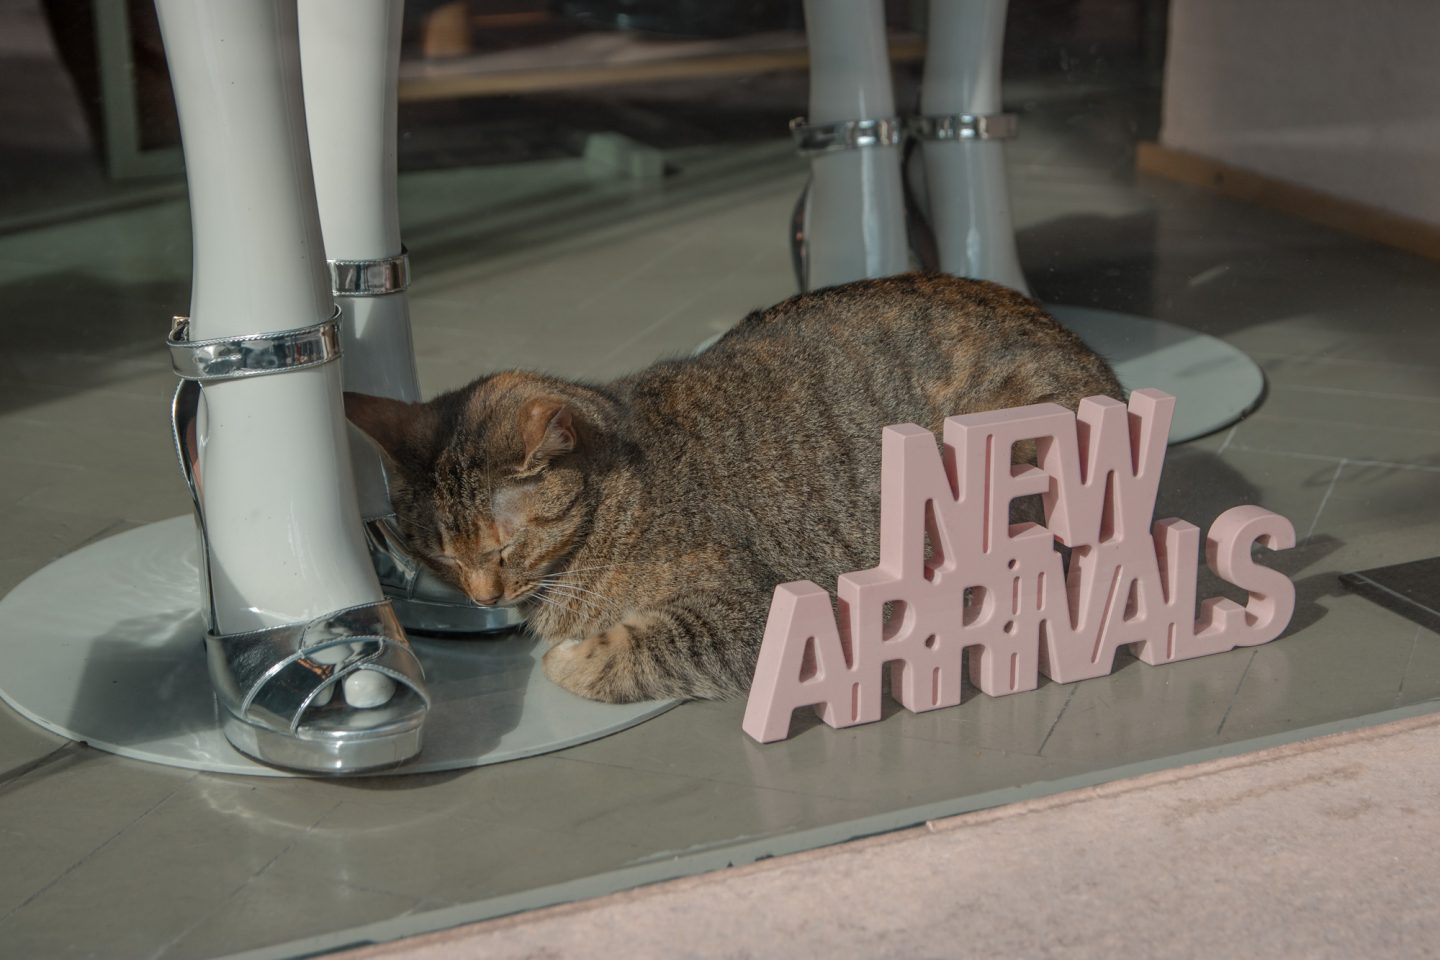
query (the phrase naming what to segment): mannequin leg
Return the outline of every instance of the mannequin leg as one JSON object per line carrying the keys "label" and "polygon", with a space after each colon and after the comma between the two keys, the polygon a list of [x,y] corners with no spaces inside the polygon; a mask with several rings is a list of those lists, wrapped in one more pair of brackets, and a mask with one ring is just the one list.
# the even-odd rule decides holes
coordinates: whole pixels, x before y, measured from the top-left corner
{"label": "mannequin leg", "polygon": [[[321,227],[335,302],[340,308],[345,390],[414,402],[420,400],[408,306],[409,263],[402,246],[397,201],[397,95],[403,0],[298,0],[305,106]],[[512,629],[524,620],[516,609],[478,606],[456,588],[432,575],[408,549],[394,521],[383,460],[373,443],[352,427],[351,449],[367,545],[384,591],[406,629],[429,633],[474,635]]]}
{"label": "mannequin leg", "polygon": [[911,133],[920,138],[931,226],[936,238],[941,269],[947,273],[990,280],[1028,293],[1016,252],[1002,141],[1013,132],[1013,121],[1001,114],[1001,62],[1007,0],[930,0],[927,49],[921,98],[922,117],[911,123]]}
{"label": "mannequin leg", "polygon": [[[810,154],[812,176],[803,231],[807,246],[804,288],[809,289],[905,271],[909,263],[901,180],[899,140],[881,0],[806,0],[805,9],[810,62],[809,114],[805,127],[796,130],[803,151]],[[829,127],[855,121],[883,121],[894,126],[893,138],[888,128],[836,132],[839,140],[826,147],[806,148],[804,133],[827,135]],[[856,145],[856,133],[863,140],[880,140],[872,145]]]}
{"label": "mannequin leg", "polygon": [[[156,0],[175,89],[186,157],[194,237],[194,273],[190,321],[172,336],[172,355],[185,383],[177,397],[177,441],[197,502],[211,605],[207,647],[218,697],[229,707],[226,734],[243,751],[281,765],[341,771],[399,761],[418,751],[424,696],[417,665],[381,593],[361,527],[343,407],[333,304],[325,270],[306,133],[294,0]],[[395,728],[381,737],[354,716],[331,710],[331,727],[302,744],[309,719],[343,681],[352,706],[379,706],[391,695],[376,696],[374,680],[406,682],[407,705],[375,713],[373,722]]]}
{"label": "mannequin leg", "polygon": [[[403,0],[300,0],[299,19],[305,110],[325,255],[332,263],[328,275],[341,313],[344,389],[414,402],[421,399],[415,367],[407,297],[408,260],[403,257],[397,201],[397,86]],[[362,516],[377,517],[391,513],[379,456],[364,440],[352,444]]]}
{"label": "mannequin leg", "polygon": [[[329,319],[334,309],[326,277],[307,148],[293,5],[269,0],[157,0],[182,123],[194,229],[194,270],[191,310],[191,338],[199,340],[304,326]],[[339,394],[341,366],[330,364],[277,376],[220,382],[206,388],[201,463],[219,632],[234,633],[314,617],[324,612],[380,599],[378,584],[366,560]]]}

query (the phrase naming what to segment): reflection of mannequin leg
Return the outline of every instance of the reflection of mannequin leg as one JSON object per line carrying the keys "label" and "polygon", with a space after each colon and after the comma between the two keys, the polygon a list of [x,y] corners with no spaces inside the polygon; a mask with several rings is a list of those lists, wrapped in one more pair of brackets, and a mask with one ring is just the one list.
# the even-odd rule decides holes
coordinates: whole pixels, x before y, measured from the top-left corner
{"label": "reflection of mannequin leg", "polygon": [[803,150],[810,153],[812,177],[804,228],[807,247],[806,289],[903,272],[908,266],[898,135],[881,0],[806,0],[805,8],[810,59],[810,113],[806,124],[795,129]]}
{"label": "reflection of mannequin leg", "polygon": [[[299,0],[305,104],[321,223],[336,301],[342,311],[344,383],[347,390],[414,402],[420,399],[407,301],[408,261],[401,244],[397,197],[396,142],[397,88],[403,0]],[[433,576],[408,551],[393,520],[380,454],[357,430],[352,430],[352,448],[360,505],[373,560],[384,590],[406,628],[429,633],[482,633],[512,628],[523,620],[514,608],[481,608],[455,588]]]}
{"label": "reflection of mannequin leg", "polygon": [[[922,115],[907,122],[907,133],[920,142],[930,222],[938,249],[941,271],[992,280],[1028,293],[1017,257],[1004,160],[1003,140],[1014,135],[1014,119],[1001,113],[1001,68],[1006,0],[930,0],[927,52],[922,93]],[[1092,308],[1050,305],[1056,318],[1112,363],[1122,384],[1128,388],[1158,387],[1178,398],[1170,435],[1172,443],[1199,436],[1229,424],[1253,407],[1263,388],[1263,377],[1254,362],[1226,343],[1162,321]]]}
{"label": "reflection of mannequin leg", "polygon": [[1002,140],[1013,132],[1013,121],[1001,113],[1001,62],[1007,0],[930,0],[927,49],[921,98],[922,117],[910,124],[911,133],[921,139],[931,225],[939,251],[940,269],[953,274],[991,280],[1028,293],[1016,254]]}
{"label": "reflection of mannequin leg", "polygon": [[[418,670],[375,579],[361,530],[340,393],[341,370],[325,340],[333,306],[325,275],[307,147],[293,1],[157,0],[176,96],[187,163],[195,243],[192,321],[172,352],[194,388],[196,366],[209,371],[203,390],[182,390],[177,400],[182,458],[196,467],[213,610],[207,646],[229,737],[240,749],[281,765],[341,771],[396,762],[416,753],[424,710]],[[330,699],[335,685],[360,674],[363,665],[405,683],[405,693],[382,711],[355,711],[337,702],[322,721],[312,710]],[[247,335],[274,330],[283,347],[257,356]],[[198,399],[193,442],[184,427]],[[289,331],[315,327],[303,342]]]}

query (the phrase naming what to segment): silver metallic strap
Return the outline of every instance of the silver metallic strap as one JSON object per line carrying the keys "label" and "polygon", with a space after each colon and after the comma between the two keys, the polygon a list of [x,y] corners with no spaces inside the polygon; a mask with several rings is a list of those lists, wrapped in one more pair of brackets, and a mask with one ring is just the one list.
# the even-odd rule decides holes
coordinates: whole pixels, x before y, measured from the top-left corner
{"label": "silver metallic strap", "polygon": [[385,258],[366,260],[328,260],[333,294],[337,296],[358,297],[373,297],[402,292],[408,288],[410,280],[410,265],[407,251],[403,246],[400,255]]}
{"label": "silver metallic strap", "polygon": [[311,621],[232,635],[206,634],[206,647],[211,679],[218,699],[233,715],[271,730],[298,731],[307,709],[327,690],[361,669],[382,673],[413,691],[422,703],[430,704],[423,671],[388,600],[340,610]]}
{"label": "silver metallic strap", "polygon": [[189,340],[189,317],[174,316],[168,342],[174,372],[183,379],[203,382],[266,375],[322,365],[341,357],[341,344],[338,323],[340,312],[338,306],[329,320],[303,328],[200,341]]}
{"label": "silver metallic strap", "polygon": [[932,141],[985,140],[999,140],[1014,138],[1019,130],[1016,114],[1005,114],[980,115],[960,114],[920,116],[908,118],[905,131],[915,139]]}
{"label": "silver metallic strap", "polygon": [[903,134],[903,124],[899,117],[845,121],[810,126],[802,116],[790,121],[789,128],[799,153],[805,156],[868,147],[894,146],[900,144]]}

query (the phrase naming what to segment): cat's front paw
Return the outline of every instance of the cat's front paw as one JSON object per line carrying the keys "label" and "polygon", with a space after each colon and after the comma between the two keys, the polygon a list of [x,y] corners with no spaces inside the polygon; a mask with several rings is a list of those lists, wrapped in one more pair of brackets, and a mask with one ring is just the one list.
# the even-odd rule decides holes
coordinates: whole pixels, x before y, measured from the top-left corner
{"label": "cat's front paw", "polygon": [[553,646],[543,657],[543,666],[546,676],[560,686],[582,697],[607,702],[628,702],[644,698],[638,691],[627,667],[632,641],[631,629],[623,624],[617,624],[603,633],[580,639],[565,640]]}

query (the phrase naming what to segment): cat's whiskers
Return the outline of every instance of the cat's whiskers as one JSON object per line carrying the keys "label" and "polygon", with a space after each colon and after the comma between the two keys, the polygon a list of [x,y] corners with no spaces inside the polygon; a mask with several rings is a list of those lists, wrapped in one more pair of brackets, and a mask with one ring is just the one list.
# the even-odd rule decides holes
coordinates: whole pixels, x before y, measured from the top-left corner
{"label": "cat's whiskers", "polygon": [[560,588],[570,591],[570,595],[580,598],[582,595],[597,598],[596,602],[614,603],[611,598],[604,594],[597,591],[581,587],[575,584],[556,583],[550,585],[551,587]]}
{"label": "cat's whiskers", "polygon": [[545,585],[545,592],[553,592],[562,597],[580,604],[587,615],[593,612],[619,619],[622,610],[618,603],[603,595],[592,591],[587,591],[591,596],[576,591],[580,589],[571,584],[550,583]]}
{"label": "cat's whiskers", "polygon": [[564,610],[564,605],[553,599],[545,596],[539,590],[525,597],[526,601],[533,599],[543,604],[546,604]]}
{"label": "cat's whiskers", "polygon": [[[562,625],[569,619],[573,619],[574,614],[568,606],[555,599],[544,596],[538,591],[526,598],[527,600],[533,598],[546,607],[552,608],[556,613],[549,615],[553,618],[559,619]],[[532,626],[536,625],[534,621],[550,612],[541,608],[532,615]]]}
{"label": "cat's whiskers", "polygon": [[549,592],[553,599],[559,599],[566,603],[566,609],[572,609],[576,606],[580,608],[580,613],[587,615],[591,613],[611,613],[611,604],[603,597],[589,597],[579,593],[567,593],[562,590],[554,590],[554,592]]}
{"label": "cat's whiskers", "polygon": [[621,567],[623,564],[597,564],[584,567],[570,568],[554,571],[544,576],[548,577],[560,577],[571,576],[598,571],[609,571]]}

